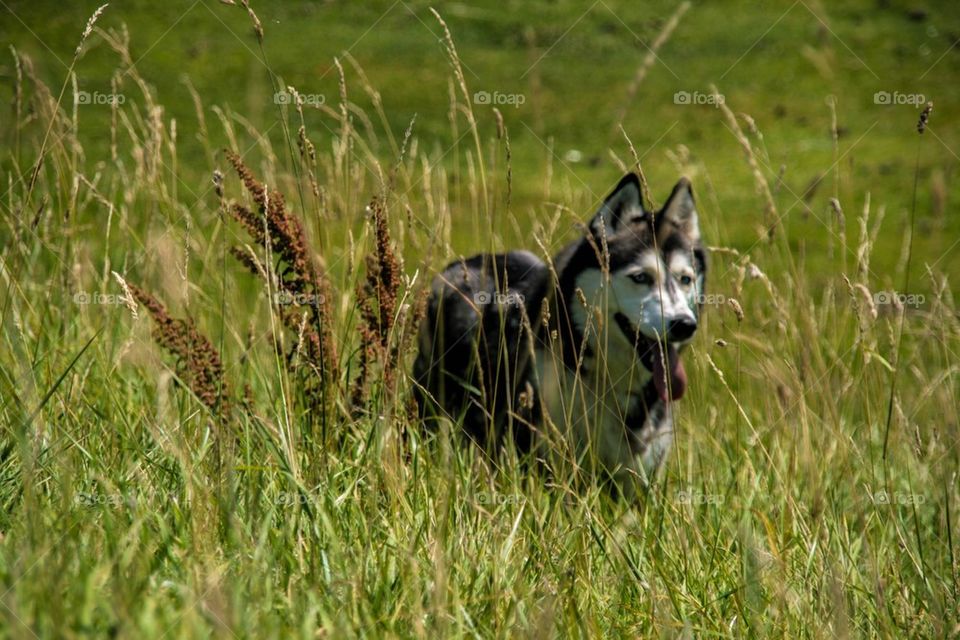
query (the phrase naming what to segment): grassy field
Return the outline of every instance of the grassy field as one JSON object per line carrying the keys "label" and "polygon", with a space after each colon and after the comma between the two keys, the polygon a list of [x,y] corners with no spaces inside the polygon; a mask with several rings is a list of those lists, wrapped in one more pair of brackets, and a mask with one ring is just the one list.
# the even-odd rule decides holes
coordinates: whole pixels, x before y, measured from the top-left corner
{"label": "grassy field", "polygon": [[[880,1],[735,3],[523,2],[430,4],[404,1],[227,4],[116,2],[90,23],[98,4],[0,1],[0,96],[5,106],[0,133],[0,637],[844,637],[960,637],[958,535],[960,447],[960,317],[954,291],[960,274],[959,180],[960,10],[954,3]],[[523,246],[546,257],[571,239],[617,180],[639,163],[658,202],[682,173],[693,179],[710,254],[709,303],[700,333],[684,357],[691,385],[676,408],[677,440],[660,481],[639,504],[620,503],[584,479],[532,474],[509,453],[494,466],[450,429],[427,436],[411,417],[409,369],[425,286],[435,270],[461,254]],[[267,209],[272,241],[258,239],[259,206]],[[923,135],[916,124],[927,101],[935,103]]]}

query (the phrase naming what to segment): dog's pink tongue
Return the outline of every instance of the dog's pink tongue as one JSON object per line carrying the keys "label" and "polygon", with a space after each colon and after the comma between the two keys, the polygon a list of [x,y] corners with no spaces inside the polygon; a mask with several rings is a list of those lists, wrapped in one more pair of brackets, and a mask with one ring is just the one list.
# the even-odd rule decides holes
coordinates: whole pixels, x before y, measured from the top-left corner
{"label": "dog's pink tongue", "polygon": [[665,372],[663,348],[658,344],[655,350],[653,358],[653,380],[660,398],[665,402],[682,398],[687,384],[686,374],[676,349],[673,345],[668,345],[666,352],[666,363],[669,370],[669,379]]}

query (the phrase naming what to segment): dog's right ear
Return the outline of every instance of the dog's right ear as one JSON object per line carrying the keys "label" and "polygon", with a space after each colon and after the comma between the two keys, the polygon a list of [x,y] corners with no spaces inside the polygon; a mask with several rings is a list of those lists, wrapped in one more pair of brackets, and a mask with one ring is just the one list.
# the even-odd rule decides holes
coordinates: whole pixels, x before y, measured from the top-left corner
{"label": "dog's right ear", "polygon": [[627,225],[642,219],[647,215],[643,208],[640,183],[636,174],[630,173],[624,176],[612,192],[608,195],[590,223],[590,228],[593,234],[598,238],[602,235],[611,236]]}

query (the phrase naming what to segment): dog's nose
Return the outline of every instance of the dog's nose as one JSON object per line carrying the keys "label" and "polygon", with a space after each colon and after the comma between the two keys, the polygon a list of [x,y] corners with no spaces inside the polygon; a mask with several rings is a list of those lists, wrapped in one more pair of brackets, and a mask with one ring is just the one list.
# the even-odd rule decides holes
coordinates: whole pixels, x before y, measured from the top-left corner
{"label": "dog's nose", "polygon": [[668,338],[672,341],[681,341],[689,339],[693,335],[697,328],[697,323],[695,319],[687,318],[670,321],[668,328]]}

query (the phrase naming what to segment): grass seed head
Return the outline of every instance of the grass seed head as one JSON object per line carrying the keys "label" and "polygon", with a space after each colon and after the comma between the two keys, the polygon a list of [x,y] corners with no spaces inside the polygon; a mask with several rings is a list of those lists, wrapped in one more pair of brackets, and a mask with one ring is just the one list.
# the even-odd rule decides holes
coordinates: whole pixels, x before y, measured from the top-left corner
{"label": "grass seed head", "polygon": [[131,296],[148,310],[154,322],[153,337],[159,346],[175,357],[177,374],[202,402],[220,421],[227,422],[232,416],[232,406],[229,387],[225,379],[220,354],[208,339],[196,327],[192,320],[173,318],[166,307],[148,292],[133,284],[124,282]]}
{"label": "grass seed head", "polygon": [[921,113],[917,125],[917,130],[919,134],[923,134],[925,130],[929,120],[930,115],[933,109],[933,102],[927,102],[926,106]]}

